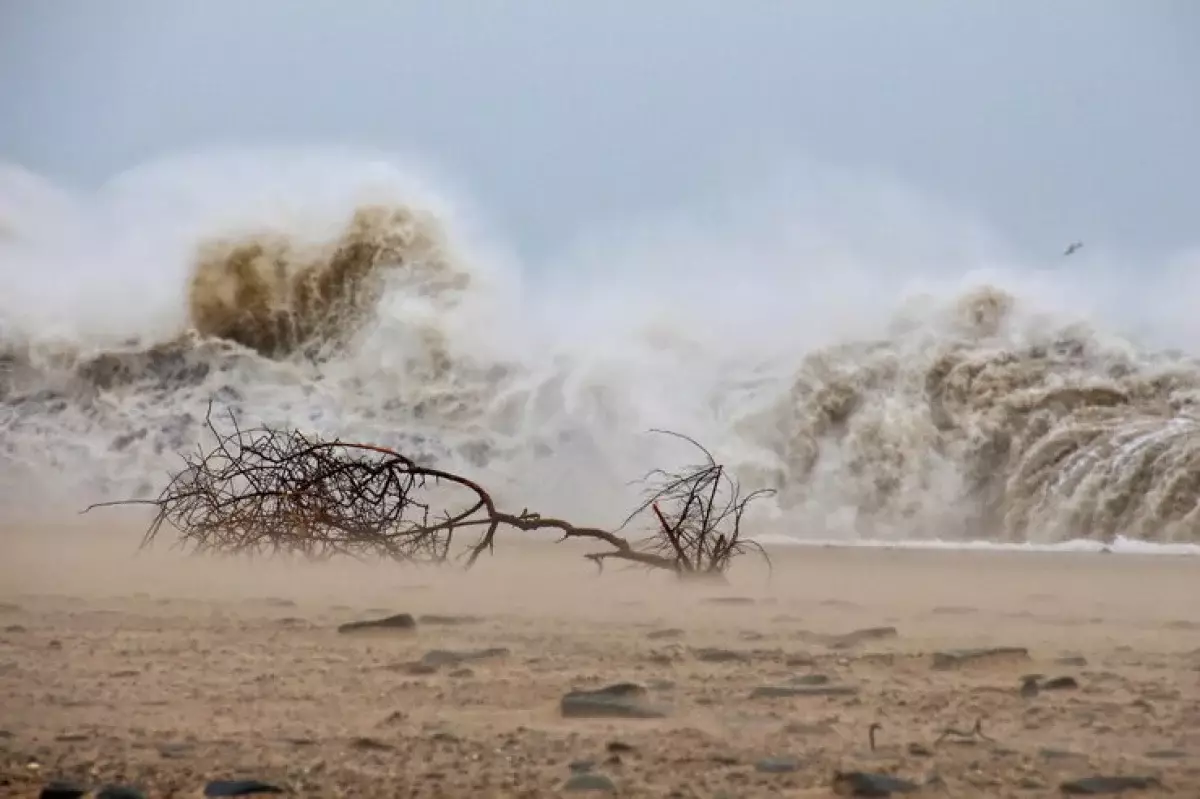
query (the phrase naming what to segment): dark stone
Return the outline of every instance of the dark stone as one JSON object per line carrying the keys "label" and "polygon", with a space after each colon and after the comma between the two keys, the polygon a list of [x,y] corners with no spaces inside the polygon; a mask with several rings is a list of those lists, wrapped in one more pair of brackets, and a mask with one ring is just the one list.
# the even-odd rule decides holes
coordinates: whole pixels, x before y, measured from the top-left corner
{"label": "dark stone", "polygon": [[888,775],[865,772],[838,772],[835,776],[833,782],[835,792],[861,797],[888,797],[895,793],[909,793],[917,790],[919,786],[912,782]]}
{"label": "dark stone", "polygon": [[774,774],[787,773],[791,773],[800,770],[800,762],[794,758],[782,757],[771,757],[758,761],[755,766],[756,771],[763,773],[770,773]]}
{"label": "dark stone", "polygon": [[497,647],[477,650],[462,651],[442,650],[431,650],[422,657],[420,662],[425,665],[434,667],[463,665],[463,663],[506,656],[510,654],[510,650],[502,647]]}
{"label": "dark stone", "polygon": [[939,670],[953,669],[970,663],[996,659],[1012,659],[1027,660],[1029,656],[1026,647],[992,647],[984,648],[950,650],[932,653],[932,668]]}
{"label": "dark stone", "polygon": [[388,630],[416,630],[417,623],[413,616],[407,613],[399,613],[379,619],[350,622],[340,625],[337,629],[339,633],[348,633],[381,629]]}
{"label": "dark stone", "polygon": [[1161,783],[1158,779],[1151,777],[1129,776],[1094,776],[1065,782],[1060,785],[1060,791],[1065,794],[1072,795],[1101,795],[1116,794],[1131,790],[1144,790],[1152,788],[1161,787]]}
{"label": "dark stone", "polygon": [[437,673],[438,669],[436,665],[426,663],[418,661],[401,664],[393,668],[413,676],[424,676]]}
{"label": "dark stone", "polygon": [[666,713],[659,709],[645,704],[646,688],[633,683],[618,683],[596,690],[582,690],[570,692],[563,697],[560,704],[561,713],[564,718],[615,718],[638,719],[665,718]]}
{"label": "dark stone", "polygon": [[392,745],[374,738],[366,737],[358,737],[353,739],[350,743],[351,748],[363,751],[390,751],[394,749]]}
{"label": "dark stone", "polygon": [[907,750],[910,755],[921,757],[929,757],[933,755],[933,752],[926,746],[920,743],[914,742],[908,745]]}
{"label": "dark stone", "polygon": [[579,760],[570,762],[568,765],[569,770],[573,773],[583,773],[590,772],[595,766],[595,761],[591,760]]}
{"label": "dark stone", "polygon": [[592,772],[574,773],[564,784],[562,790],[566,792],[598,792],[617,793],[617,787],[611,779],[602,774]]}
{"label": "dark stone", "polygon": [[693,650],[693,654],[698,661],[709,663],[726,663],[743,661],[747,658],[744,653],[733,650],[718,648],[702,648]]}
{"label": "dark stone", "polygon": [[483,622],[484,618],[472,615],[452,615],[426,614],[419,617],[418,621],[423,625],[436,626],[460,626],[478,624]]}
{"label": "dark stone", "polygon": [[858,689],[850,686],[761,686],[752,690],[749,698],[777,698],[850,696],[858,694]]}
{"label": "dark stone", "polygon": [[1027,698],[1036,697],[1039,693],[1039,683],[1040,675],[1026,675],[1022,680],[1020,691],[1020,695]]}
{"label": "dark stone", "polygon": [[1144,757],[1151,759],[1184,759],[1188,757],[1188,753],[1182,750],[1166,749],[1164,750],[1151,750],[1144,753]]}
{"label": "dark stone", "polygon": [[866,641],[898,637],[898,630],[893,626],[880,627],[866,628],[852,631],[848,633],[832,636],[827,641],[827,646],[832,649],[845,649],[850,648]]}
{"label": "dark stone", "polygon": [[829,676],[822,674],[808,674],[790,678],[788,682],[795,685],[812,686],[827,685],[830,681]]}
{"label": "dark stone", "polygon": [[54,781],[44,786],[39,794],[40,799],[80,799],[88,793],[88,789],[75,783]]}
{"label": "dark stone", "polygon": [[255,780],[217,780],[208,783],[204,789],[204,797],[232,797],[251,796],[261,794],[282,794],[286,791],[278,786]]}
{"label": "dark stone", "polygon": [[635,751],[635,747],[619,740],[615,740],[609,742],[606,746],[606,750],[610,753],[616,754],[629,753]]}
{"label": "dark stone", "polygon": [[1065,656],[1057,658],[1054,662],[1058,665],[1083,668],[1089,663],[1086,658],[1082,656],[1074,655],[1076,656]]}
{"label": "dark stone", "polygon": [[674,639],[682,637],[686,632],[679,628],[667,628],[652,631],[647,634],[647,638],[651,640]]}
{"label": "dark stone", "polygon": [[1070,676],[1063,676],[1050,679],[1045,681],[1040,684],[1041,690],[1062,690],[1075,689],[1079,688],[1079,684],[1075,678]]}

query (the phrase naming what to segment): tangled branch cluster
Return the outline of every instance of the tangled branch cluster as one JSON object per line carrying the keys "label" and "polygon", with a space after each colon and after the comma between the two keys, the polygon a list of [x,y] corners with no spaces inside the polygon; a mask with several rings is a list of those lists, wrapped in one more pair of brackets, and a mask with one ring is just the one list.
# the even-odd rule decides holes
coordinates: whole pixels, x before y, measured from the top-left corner
{"label": "tangled branch cluster", "polygon": [[[607,548],[586,556],[602,568],[605,560],[616,559],[684,574],[722,574],[734,558],[753,548],[766,557],[759,544],[741,539],[741,522],[748,505],[765,491],[742,496],[738,484],[699,443],[674,433],[703,452],[705,462],[676,473],[657,470],[648,475],[648,497],[614,533],[524,511],[518,514],[501,512],[483,486],[461,475],[420,464],[391,449],[367,444],[327,441],[295,431],[262,427],[242,430],[231,413],[232,432],[221,432],[212,421],[211,408],[205,423],[217,444],[188,455],[156,500],[148,501],[158,509],[142,543],[147,547],[168,523],[180,533],[183,542],[200,551],[231,553],[290,552],[317,559],[338,555],[384,557],[403,562],[444,562],[451,558],[456,533],[478,533],[460,555],[470,565],[493,548],[496,532],[504,526],[526,531],[553,530],[562,537],[594,540]],[[651,534],[634,543],[618,533],[650,510],[655,521]],[[136,504],[137,500],[103,504]]]}

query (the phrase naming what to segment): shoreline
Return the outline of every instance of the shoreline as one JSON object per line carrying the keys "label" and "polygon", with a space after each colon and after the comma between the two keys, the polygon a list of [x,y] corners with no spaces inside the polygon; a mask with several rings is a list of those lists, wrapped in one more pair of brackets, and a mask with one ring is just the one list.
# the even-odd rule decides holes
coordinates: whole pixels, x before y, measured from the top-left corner
{"label": "shoreline", "polygon": [[[831,797],[834,772],[855,769],[940,786],[917,794],[1016,797],[1059,795],[1060,783],[1097,775],[1148,776],[1169,787],[1129,794],[1140,797],[1200,794],[1200,604],[1200,561],[1190,558],[1097,557],[1092,553],[783,546],[773,549],[771,575],[749,555],[724,584],[682,582],[665,573],[607,568],[602,576],[582,557],[587,543],[509,540],[470,572],[347,562],[311,563],[179,555],[164,545],[138,553],[138,529],[7,530],[0,564],[0,693],[8,697],[0,748],[0,790],[33,796],[48,779],[136,784],[150,796],[194,796],[207,780],[253,777],[309,797],[561,796],[575,763],[615,785],[622,797]],[[570,718],[559,710],[565,693],[635,682],[662,718]],[[397,613],[412,614],[416,629],[344,635],[338,625]],[[1028,697],[1020,686],[1030,672],[1071,681]],[[975,648],[993,652],[947,668],[938,661]],[[969,730],[979,721],[986,736],[941,737],[946,728]],[[762,688],[815,689],[761,697]],[[878,749],[870,749],[867,730],[878,722]]]}

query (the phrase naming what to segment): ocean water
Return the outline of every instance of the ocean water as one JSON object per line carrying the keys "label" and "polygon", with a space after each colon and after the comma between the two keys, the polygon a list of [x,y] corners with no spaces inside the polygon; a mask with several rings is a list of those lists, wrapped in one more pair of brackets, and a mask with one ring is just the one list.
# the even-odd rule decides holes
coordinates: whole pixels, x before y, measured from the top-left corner
{"label": "ocean water", "polygon": [[[617,524],[637,501],[636,477],[657,466],[678,466],[693,454],[651,428],[675,430],[703,442],[747,487],[777,490],[747,521],[749,533],[771,541],[916,546],[1001,546],[1191,552],[1200,544],[1200,325],[1190,312],[1200,281],[1200,257],[1164,265],[1087,263],[1087,252],[1028,265],[933,247],[939,261],[867,240],[878,219],[828,226],[812,205],[783,211],[732,198],[700,223],[642,227],[615,246],[581,243],[568,263],[527,265],[446,192],[400,160],[342,152],[280,151],[179,156],[131,170],[93,192],[76,192],[14,166],[0,166],[0,476],[4,511],[74,511],[91,502],[156,495],[184,452],[206,442],[206,408],[248,424],[270,424],[387,446],[465,474],[492,488],[501,502],[596,525]],[[909,224],[897,214],[884,227]]]}

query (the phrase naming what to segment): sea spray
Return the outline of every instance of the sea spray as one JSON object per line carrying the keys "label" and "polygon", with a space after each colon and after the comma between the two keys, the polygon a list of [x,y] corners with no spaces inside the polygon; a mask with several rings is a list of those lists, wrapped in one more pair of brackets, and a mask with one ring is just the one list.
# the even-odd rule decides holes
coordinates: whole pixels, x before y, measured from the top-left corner
{"label": "sea spray", "polygon": [[214,424],[273,424],[391,446],[487,482],[505,502],[605,525],[619,522],[637,494],[631,479],[688,453],[648,430],[662,427],[697,437],[752,487],[777,488],[776,504],[751,522],[763,532],[826,540],[1054,542],[1072,539],[1200,542],[1199,364],[1185,353],[1158,351],[1121,336],[1130,321],[1064,307],[1072,278],[1007,269],[946,281],[946,269],[900,276],[838,253],[830,240],[791,252],[787,270],[759,266],[782,259],[764,239],[721,252],[718,229],[687,249],[651,248],[635,270],[604,262],[584,274],[531,272],[475,238],[450,204],[396,165],[375,159],[277,154],[267,159],[190,157],[126,175],[92,197],[79,197],[12,170],[0,219],[0,477],[8,510],[68,498],[73,503],[155,494],[182,450],[206,442],[205,415],[211,404]]}

